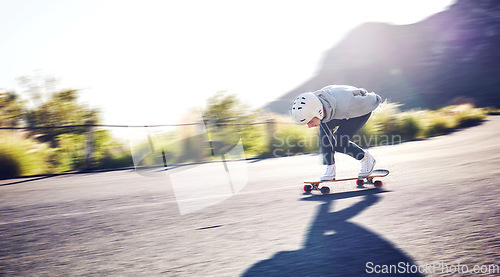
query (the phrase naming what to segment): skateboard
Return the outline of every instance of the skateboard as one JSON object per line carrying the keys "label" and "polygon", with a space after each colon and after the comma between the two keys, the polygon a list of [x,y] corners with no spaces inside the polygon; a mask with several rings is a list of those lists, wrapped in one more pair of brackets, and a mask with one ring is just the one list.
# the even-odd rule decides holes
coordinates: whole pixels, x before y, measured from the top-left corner
{"label": "skateboard", "polygon": [[390,171],[383,169],[377,169],[372,172],[370,176],[364,177],[358,177],[338,179],[333,180],[321,181],[303,181],[307,184],[303,188],[306,193],[309,193],[314,190],[319,190],[323,194],[329,194],[331,189],[327,186],[322,186],[320,189],[320,184],[328,182],[335,182],[352,180],[356,180],[357,186],[361,188],[366,184],[374,185],[377,189],[378,188],[382,187],[383,183],[381,180],[374,181],[374,178],[384,177],[388,175]]}

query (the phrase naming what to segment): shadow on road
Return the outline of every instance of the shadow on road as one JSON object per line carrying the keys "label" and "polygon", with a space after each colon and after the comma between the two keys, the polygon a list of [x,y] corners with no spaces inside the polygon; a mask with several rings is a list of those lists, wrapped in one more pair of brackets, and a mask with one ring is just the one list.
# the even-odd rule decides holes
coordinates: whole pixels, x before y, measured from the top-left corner
{"label": "shadow on road", "polygon": [[50,178],[55,176],[53,175],[45,175],[47,176],[42,176],[34,177],[27,179],[19,181],[15,181],[7,183],[1,184],[0,182],[0,187],[2,186],[6,186],[19,184],[24,183],[35,181]]}
{"label": "shadow on road", "polygon": [[[385,192],[377,189],[370,189],[361,191],[319,196],[314,195],[303,199],[305,201],[318,201],[323,202],[319,207],[316,216],[307,233],[303,248],[295,251],[283,251],[275,254],[272,258],[258,262],[246,271],[242,276],[422,276],[418,274],[409,274],[406,268],[416,264],[409,256],[381,236],[364,227],[348,220],[357,215],[380,200],[379,193]],[[331,212],[335,200],[347,198],[361,196],[363,200],[343,210]],[[392,274],[383,273],[384,265],[392,265]]]}

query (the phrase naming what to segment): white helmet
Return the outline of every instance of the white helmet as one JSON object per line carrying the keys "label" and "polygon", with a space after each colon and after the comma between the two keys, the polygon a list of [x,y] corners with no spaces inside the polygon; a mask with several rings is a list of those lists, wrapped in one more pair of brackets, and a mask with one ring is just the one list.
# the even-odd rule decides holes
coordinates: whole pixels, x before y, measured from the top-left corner
{"label": "white helmet", "polygon": [[318,117],[320,120],[323,119],[323,106],[319,99],[316,95],[311,92],[307,92],[299,95],[292,106],[291,114],[294,119],[297,123],[301,123],[306,124],[315,117]]}

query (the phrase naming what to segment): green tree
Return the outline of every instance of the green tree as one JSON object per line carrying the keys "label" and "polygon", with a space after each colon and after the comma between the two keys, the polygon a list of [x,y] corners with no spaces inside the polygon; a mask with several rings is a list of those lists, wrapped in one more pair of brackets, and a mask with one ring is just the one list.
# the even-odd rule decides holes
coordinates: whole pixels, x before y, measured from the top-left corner
{"label": "green tree", "polygon": [[203,113],[204,120],[210,136],[210,140],[213,141],[212,147],[216,155],[225,153],[238,143],[241,137],[243,145],[246,152],[248,151],[253,152],[257,145],[260,145],[263,138],[263,132],[259,125],[253,124],[259,120],[258,111],[251,111],[249,107],[241,102],[235,95],[228,94],[223,92],[220,92],[208,99],[207,106]]}
{"label": "green tree", "polygon": [[21,100],[18,94],[14,91],[0,90],[0,126],[8,127],[17,126],[20,122],[23,117],[24,108],[25,102]]}
{"label": "green tree", "polygon": [[90,108],[78,103],[78,90],[62,90],[51,93],[46,101],[34,108],[29,110],[26,114],[26,122],[29,127],[33,128],[32,133],[37,135],[38,139],[43,142],[50,142],[52,147],[58,147],[58,142],[57,137],[62,134],[84,134],[88,128],[85,126],[62,128],[39,128],[42,127],[55,127],[69,125],[77,125],[96,124],[100,121],[98,111]]}
{"label": "green tree", "polygon": [[[0,90],[0,126],[18,126],[27,127],[29,131],[2,131],[0,143],[0,169],[0,175],[9,177],[26,174],[51,173],[85,168],[108,167],[123,167],[131,164],[130,152],[118,141],[113,138],[108,130],[93,128],[91,133],[87,133],[91,125],[100,124],[100,115],[99,111],[81,103],[78,98],[80,91],[75,89],[57,89],[55,78],[38,75],[18,78],[23,89],[19,95],[14,90]],[[60,127],[69,125],[78,125],[74,127]]]}

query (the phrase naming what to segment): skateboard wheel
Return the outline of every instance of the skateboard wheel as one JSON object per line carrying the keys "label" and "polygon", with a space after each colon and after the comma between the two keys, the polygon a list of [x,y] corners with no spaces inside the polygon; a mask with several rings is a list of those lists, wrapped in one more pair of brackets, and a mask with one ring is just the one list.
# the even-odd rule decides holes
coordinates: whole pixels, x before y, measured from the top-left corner
{"label": "skateboard wheel", "polygon": [[383,182],[381,181],[375,181],[374,184],[375,187],[378,188],[382,187],[383,186]]}
{"label": "skateboard wheel", "polygon": [[359,187],[363,187],[364,183],[363,179],[358,179],[356,182],[357,186]]}
{"label": "skateboard wheel", "polygon": [[322,187],[321,189],[321,193],[325,195],[330,193],[330,188],[328,187]]}
{"label": "skateboard wheel", "polygon": [[312,186],[310,185],[304,185],[304,188],[303,188],[306,193],[310,193],[312,190]]}

